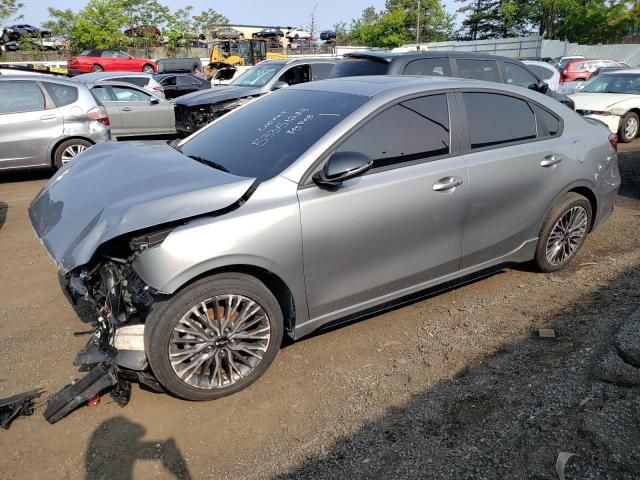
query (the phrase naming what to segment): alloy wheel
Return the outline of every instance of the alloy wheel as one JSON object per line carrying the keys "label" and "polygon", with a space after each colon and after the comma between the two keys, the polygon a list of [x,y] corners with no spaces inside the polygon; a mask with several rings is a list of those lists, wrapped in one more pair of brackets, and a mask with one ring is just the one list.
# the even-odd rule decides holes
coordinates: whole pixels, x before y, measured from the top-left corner
{"label": "alloy wheel", "polygon": [[632,117],[628,118],[626,123],[624,127],[624,133],[626,137],[632,139],[636,137],[638,132],[638,121],[635,117],[631,116]]}
{"label": "alloy wheel", "polygon": [[66,148],[63,152],[61,157],[61,161],[63,165],[67,163],[81,153],[85,151],[88,147],[84,145],[77,144],[75,145],[71,145]]}
{"label": "alloy wheel", "polygon": [[173,371],[184,383],[197,388],[212,390],[230,386],[251,374],[261,361],[269,346],[271,335],[271,323],[264,309],[252,299],[241,295],[229,295],[210,298],[192,307],[176,324],[169,341],[169,358]]}
{"label": "alloy wheel", "polygon": [[553,265],[558,265],[563,263],[573,255],[580,245],[587,231],[588,214],[585,208],[581,206],[575,206],[564,213],[555,224],[548,239],[546,247],[546,257],[548,262]]}

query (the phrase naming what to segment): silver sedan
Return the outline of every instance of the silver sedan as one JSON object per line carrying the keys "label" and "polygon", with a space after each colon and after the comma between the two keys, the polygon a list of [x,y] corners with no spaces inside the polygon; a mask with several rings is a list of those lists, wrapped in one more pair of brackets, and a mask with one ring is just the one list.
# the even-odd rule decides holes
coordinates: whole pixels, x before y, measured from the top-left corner
{"label": "silver sedan", "polygon": [[[609,217],[620,182],[614,136],[599,122],[589,121],[545,95],[515,86],[469,80],[385,76],[348,78],[307,83],[271,93],[241,107],[183,141],[178,147],[112,144],[96,147],[53,177],[34,200],[29,210],[33,226],[58,266],[71,299],[88,299],[95,305],[104,344],[118,349],[115,361],[123,369],[146,371],[139,378],[154,376],[165,389],[188,400],[208,400],[235,393],[260,377],[275,358],[285,333],[295,340],[327,325],[352,319],[515,263],[532,262],[542,273],[562,269],[573,259],[590,232]],[[121,336],[138,339],[118,343]]]}

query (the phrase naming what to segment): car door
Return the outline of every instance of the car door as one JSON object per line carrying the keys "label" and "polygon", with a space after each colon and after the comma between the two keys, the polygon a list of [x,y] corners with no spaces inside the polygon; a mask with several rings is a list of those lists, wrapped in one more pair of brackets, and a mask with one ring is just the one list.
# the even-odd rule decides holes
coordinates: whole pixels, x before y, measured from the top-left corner
{"label": "car door", "polygon": [[457,271],[459,267],[463,223],[467,202],[466,168],[462,159],[451,154],[451,132],[447,94],[439,94],[411,100],[392,106],[375,116],[337,147],[338,152],[361,152],[374,160],[372,169],[365,175],[345,181],[339,189],[326,190],[313,184],[300,189],[298,193],[303,237],[304,267],[310,318],[329,318],[349,312],[350,307],[379,304],[391,294],[422,287],[429,281]]}
{"label": "car door", "polygon": [[138,135],[168,133],[174,132],[173,109],[173,104],[169,102],[163,101],[139,89],[129,86],[113,85],[111,89],[115,98],[114,106],[119,109],[121,114],[123,135]]}
{"label": "car door", "polygon": [[63,132],[63,117],[36,81],[24,80],[0,81],[0,149],[0,170],[13,168],[51,165],[51,159],[48,155],[49,147],[52,140],[60,137]]}
{"label": "car door", "polygon": [[[553,196],[562,189],[563,173],[568,167],[568,161],[573,155],[573,143],[562,138],[560,120],[547,109],[518,96],[488,91],[468,91],[459,94],[462,110],[466,114],[467,124],[463,129],[467,134],[464,159],[468,168],[469,182],[469,206],[464,227],[462,253],[462,269],[494,260],[527,247],[535,247],[542,216]],[[486,115],[496,112],[488,122]],[[555,120],[555,126],[549,121],[549,117]]]}

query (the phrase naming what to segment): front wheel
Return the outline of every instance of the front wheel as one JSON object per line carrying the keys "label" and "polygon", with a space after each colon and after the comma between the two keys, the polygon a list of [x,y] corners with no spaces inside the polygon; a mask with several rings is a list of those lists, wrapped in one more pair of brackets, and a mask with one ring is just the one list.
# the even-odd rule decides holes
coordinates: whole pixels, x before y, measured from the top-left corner
{"label": "front wheel", "polygon": [[283,316],[277,300],[264,284],[253,277],[243,274],[225,273],[202,279],[185,288],[173,297],[154,306],[147,319],[145,333],[145,349],[152,370],[162,385],[173,394],[184,399],[199,401],[210,400],[229,395],[245,388],[259,378],[274,360],[281,344],[283,332]]}
{"label": "front wheel", "polygon": [[623,116],[620,125],[618,132],[619,137],[620,141],[624,143],[628,143],[634,140],[638,134],[640,125],[640,121],[638,115],[634,112],[629,112]]}
{"label": "front wheel", "polygon": [[142,69],[142,72],[147,73],[153,74],[155,71],[152,65],[146,64],[145,64]]}
{"label": "front wheel", "polygon": [[543,272],[552,272],[562,269],[575,255],[582,245],[588,233],[591,224],[592,210],[589,200],[577,193],[571,192],[564,195],[553,207],[546,217],[540,232],[534,260],[536,267]]}

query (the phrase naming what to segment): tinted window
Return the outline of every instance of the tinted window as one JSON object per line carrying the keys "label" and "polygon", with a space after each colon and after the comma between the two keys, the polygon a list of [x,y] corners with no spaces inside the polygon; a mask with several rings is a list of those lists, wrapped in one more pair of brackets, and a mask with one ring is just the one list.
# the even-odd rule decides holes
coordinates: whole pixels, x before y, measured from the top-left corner
{"label": "tinted window", "polygon": [[355,76],[374,75],[385,75],[387,72],[389,64],[385,62],[381,62],[367,59],[349,59],[347,60],[343,60],[336,63],[331,75],[332,78]]}
{"label": "tinted window", "polygon": [[138,90],[132,88],[117,86],[113,86],[112,91],[118,101],[149,101],[150,95],[144,93]]}
{"label": "tinted window", "polygon": [[266,85],[282,68],[284,64],[282,63],[268,63],[261,65],[259,64],[247,70],[231,83],[236,86],[247,86],[249,87],[254,86],[258,87]]}
{"label": "tinted window", "polygon": [[176,77],[174,76],[169,76],[171,77],[166,77],[162,79],[161,79],[159,83],[164,86],[175,86],[176,84]]}
{"label": "tinted window", "polygon": [[196,82],[190,77],[184,76],[181,76],[177,77],[177,84],[180,85],[194,85]]}
{"label": "tinted window", "polygon": [[418,75],[441,76],[449,77],[451,74],[450,66],[448,58],[437,58],[427,59],[426,58],[412,61],[407,65],[404,71],[404,75]]}
{"label": "tinted window", "polygon": [[290,85],[292,85],[309,82],[310,80],[310,65],[300,65],[291,68],[287,70],[279,77],[278,81],[283,81]]}
{"label": "tinted window", "polygon": [[34,82],[30,81],[6,81],[0,83],[0,114],[25,112],[43,110],[45,109],[45,101],[44,96],[38,85]]}
{"label": "tinted window", "polygon": [[489,81],[494,82],[500,82],[497,63],[498,62],[491,60],[461,59],[456,59],[460,77],[465,78]]}
{"label": "tinted window", "polygon": [[434,95],[408,101],[385,110],[370,121],[340,146],[339,151],[357,151],[365,154],[374,160],[373,168],[380,168],[405,162],[448,154],[450,141],[449,128],[449,116],[446,95]]}
{"label": "tinted window", "polygon": [[333,63],[317,63],[311,65],[312,73],[312,81],[320,80],[328,78],[331,73],[333,69],[334,65]]}
{"label": "tinted window", "polygon": [[530,73],[530,72],[520,65],[508,62],[504,62],[504,66],[506,83],[528,88],[533,85],[537,85],[539,80]]}
{"label": "tinted window", "polygon": [[71,86],[53,83],[45,82],[44,85],[57,107],[65,106],[75,102],[78,100],[78,89]]}
{"label": "tinted window", "polygon": [[556,136],[560,130],[560,123],[559,119],[548,111],[534,104],[533,109],[535,113],[538,130],[538,137]]}
{"label": "tinted window", "polygon": [[199,158],[217,165],[222,169],[236,175],[264,180],[277,175],[299,158],[305,151],[326,133],[356,109],[366,102],[367,98],[362,96],[318,91],[302,91],[283,89],[255,100],[249,104],[221,118],[213,126],[190,138],[179,149],[185,155]]}
{"label": "tinted window", "polygon": [[[532,139],[536,139],[536,124],[534,115],[527,102],[516,98],[500,94],[478,93],[463,93],[469,125],[469,135],[472,148],[479,148]],[[500,114],[492,114],[497,111]]]}

